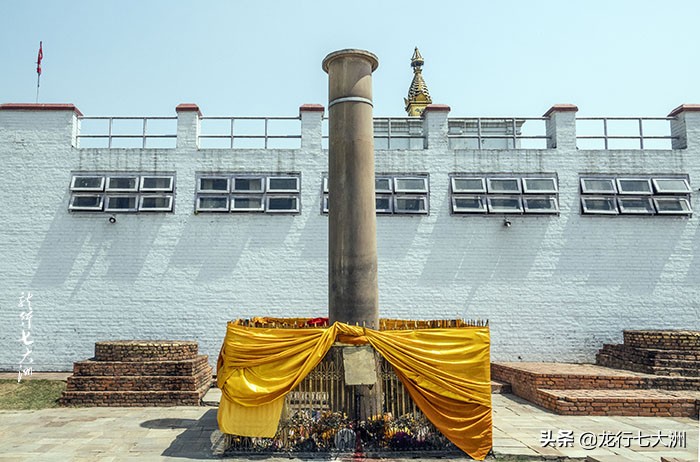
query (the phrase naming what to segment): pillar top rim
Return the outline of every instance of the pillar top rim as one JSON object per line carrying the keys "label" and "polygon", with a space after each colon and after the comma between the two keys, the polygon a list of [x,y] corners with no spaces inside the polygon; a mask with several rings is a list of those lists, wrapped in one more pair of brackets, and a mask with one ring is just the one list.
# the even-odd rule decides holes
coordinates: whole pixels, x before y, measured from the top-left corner
{"label": "pillar top rim", "polygon": [[372,71],[374,71],[378,68],[379,62],[378,57],[369,51],[358,49],[343,49],[329,53],[324,59],[322,63],[322,67],[325,72],[328,73],[330,63],[336,59],[343,57],[353,56],[363,58],[370,62]]}

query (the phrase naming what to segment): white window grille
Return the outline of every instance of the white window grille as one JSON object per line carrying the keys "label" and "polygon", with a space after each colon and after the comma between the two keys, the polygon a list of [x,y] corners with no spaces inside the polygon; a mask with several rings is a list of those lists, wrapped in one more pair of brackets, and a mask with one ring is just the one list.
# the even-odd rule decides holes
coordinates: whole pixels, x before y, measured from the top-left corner
{"label": "white window grille", "polygon": [[169,212],[173,211],[175,175],[170,174],[135,172],[75,172],[71,175],[69,206],[69,211],[106,212],[110,213],[119,212]]}
{"label": "white window grille", "polygon": [[521,174],[465,174],[450,174],[451,198],[451,213],[456,214],[555,214],[559,214],[558,193],[558,181],[556,175],[552,174],[533,173]]}
{"label": "white window grille", "polygon": [[[390,174],[382,173],[375,176],[375,191],[376,197],[375,201],[376,213],[384,215],[398,215],[429,214],[429,178],[427,174]],[[323,176],[322,191],[322,202],[321,213],[328,214],[328,179],[327,174]]]}
{"label": "white window grille", "polygon": [[583,214],[592,215],[626,215],[630,216],[659,215],[691,215],[690,195],[691,191],[687,175],[656,175],[611,176],[584,176],[580,177],[581,193],[581,209]]}
{"label": "white window grille", "polygon": [[196,194],[195,209],[196,213],[203,212],[260,213],[280,214],[299,213],[301,206],[301,178],[299,173],[286,174],[272,173],[233,173],[228,172],[215,174],[203,173],[198,173],[196,177],[198,188]]}

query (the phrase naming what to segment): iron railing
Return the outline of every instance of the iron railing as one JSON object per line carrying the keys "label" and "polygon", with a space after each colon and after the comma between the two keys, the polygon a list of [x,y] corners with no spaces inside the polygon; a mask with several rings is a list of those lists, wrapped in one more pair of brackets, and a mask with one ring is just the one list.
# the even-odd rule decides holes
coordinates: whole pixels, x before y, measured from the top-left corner
{"label": "iron railing", "polygon": [[476,149],[483,149],[485,140],[494,139],[510,140],[513,144],[507,148],[517,148],[519,140],[544,140],[546,145],[546,140],[550,138],[546,134],[522,134],[523,126],[529,121],[547,122],[548,118],[538,117],[480,117],[478,118],[454,118],[448,119],[448,139],[475,139],[477,142]]}
{"label": "iron railing", "polygon": [[[86,134],[80,133],[75,136],[79,139],[106,139],[108,148],[113,148],[113,140],[120,139],[141,140],[141,148],[147,148],[147,140],[152,139],[176,139],[176,133],[157,134],[148,132],[148,121],[161,120],[171,120],[176,121],[178,117],[141,117],[119,116],[83,116],[78,118],[81,121],[96,121],[103,120],[108,122],[107,133],[90,133]],[[127,134],[119,133],[114,133],[114,127],[115,121],[141,121],[141,128],[140,133],[131,133]]]}
{"label": "iron railing", "polygon": [[[398,149],[415,150],[425,149],[423,122],[422,118],[408,117],[380,117],[373,119],[373,125],[375,145],[375,149],[382,150]],[[328,138],[328,117],[323,117],[323,134],[322,136],[324,148],[327,148]]]}
{"label": "iron railing", "polygon": [[[270,140],[291,139],[301,139],[301,131],[297,134],[270,134],[270,121],[300,121],[300,117],[201,117],[200,119],[204,125],[208,121],[212,121],[216,120],[223,121],[229,121],[227,133],[223,134],[199,134],[199,140],[214,139],[230,139],[228,148],[234,149],[234,140],[238,139],[259,140],[263,140],[263,145],[264,149],[268,149]],[[236,121],[261,121],[263,125],[262,133],[253,134],[247,133],[236,133]]]}
{"label": "iron railing", "polygon": [[[603,140],[605,150],[609,149],[610,144],[610,140],[639,140],[639,149],[644,149],[644,140],[667,140],[671,141],[678,138],[671,135],[649,135],[644,133],[644,122],[659,121],[671,121],[676,119],[672,117],[577,117],[575,121],[598,121],[602,122],[602,134],[596,135],[577,135],[576,139],[592,139]],[[631,121],[635,122],[637,133],[633,135],[624,135],[610,134],[609,121]]]}

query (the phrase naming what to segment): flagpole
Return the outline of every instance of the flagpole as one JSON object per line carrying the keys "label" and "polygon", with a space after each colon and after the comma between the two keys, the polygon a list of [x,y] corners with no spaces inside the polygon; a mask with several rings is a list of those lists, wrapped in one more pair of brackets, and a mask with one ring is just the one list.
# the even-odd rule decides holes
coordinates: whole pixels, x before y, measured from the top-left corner
{"label": "flagpole", "polygon": [[38,103],[39,96],[40,80],[40,75],[42,74],[38,74],[37,79],[37,84],[36,99],[36,103]]}

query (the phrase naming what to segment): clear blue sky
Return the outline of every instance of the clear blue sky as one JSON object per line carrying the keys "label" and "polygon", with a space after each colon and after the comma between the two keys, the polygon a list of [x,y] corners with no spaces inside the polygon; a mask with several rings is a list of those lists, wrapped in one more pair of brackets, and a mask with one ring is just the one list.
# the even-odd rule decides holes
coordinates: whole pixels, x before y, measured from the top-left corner
{"label": "clear blue sky", "polygon": [[341,48],[364,48],[378,55],[381,64],[374,75],[375,116],[403,116],[403,98],[411,81],[410,57],[416,44],[427,61],[423,72],[434,102],[452,106],[451,116],[540,116],[554,103],[575,103],[581,116],[662,116],[681,103],[700,103],[700,4],[697,0],[655,1],[406,1],[175,1],[62,1],[2,0],[2,26],[0,30],[0,102],[34,102],[36,86],[35,64],[39,41],[44,40],[44,55],[40,102],[72,102],[86,115],[174,115],[174,107],[181,102],[197,103],[205,115],[243,116],[248,115],[293,116],[301,103],[327,103],[327,77],[320,67],[325,54]]}

